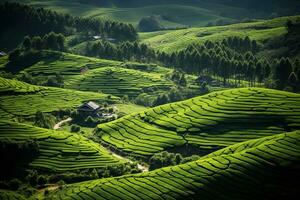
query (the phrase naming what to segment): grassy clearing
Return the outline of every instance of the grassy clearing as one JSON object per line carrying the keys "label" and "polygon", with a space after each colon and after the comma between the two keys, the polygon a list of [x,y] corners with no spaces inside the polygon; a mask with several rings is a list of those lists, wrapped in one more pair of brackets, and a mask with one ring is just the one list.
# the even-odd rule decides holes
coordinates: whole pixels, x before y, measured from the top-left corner
{"label": "grassy clearing", "polygon": [[222,26],[207,27],[199,28],[192,28],[180,30],[168,31],[164,31],[152,33],[140,33],[140,37],[143,42],[158,50],[164,51],[168,53],[184,49],[186,47],[190,44],[197,43],[202,43],[208,40],[215,41],[220,41],[230,36],[237,36],[242,37],[249,36],[252,40],[256,40],[260,42],[263,42],[271,38],[277,37],[285,34],[287,31],[285,27],[286,21],[289,19],[299,18],[299,16],[292,16],[290,17],[285,17],[277,18],[270,20],[262,20],[255,22],[232,24],[234,25]]}
{"label": "grassy clearing", "polygon": [[34,168],[60,172],[63,171],[68,171],[80,169],[86,169],[106,167],[110,165],[118,165],[127,161],[111,156],[111,154],[98,144],[90,140],[79,134],[72,133],[61,131],[48,130],[18,123],[6,121],[0,121],[0,140],[13,140],[18,141],[35,140],[39,146],[39,153],[28,166]]}
{"label": "grassy clearing", "polygon": [[297,193],[297,189],[296,178],[299,173],[296,169],[300,159],[300,131],[266,137],[237,144],[211,154],[196,161],[172,167],[162,168],[151,172],[134,175],[128,175],[120,177],[101,179],[68,185],[63,190],[51,192],[47,199],[59,198],[57,199],[166,199],[181,199],[185,198],[196,199],[200,197],[206,199],[271,199],[275,198],[288,199]]}
{"label": "grassy clearing", "polygon": [[299,128],[300,124],[300,95],[276,90],[257,88],[242,88],[215,92],[185,101],[168,104],[149,109],[143,112],[132,114],[115,121],[98,125],[99,131],[97,134],[103,141],[115,147],[120,150],[140,156],[150,156],[157,152],[165,150],[179,151],[180,147],[187,154],[197,151],[199,155],[204,155],[213,151],[241,142],[248,140],[272,135]]}

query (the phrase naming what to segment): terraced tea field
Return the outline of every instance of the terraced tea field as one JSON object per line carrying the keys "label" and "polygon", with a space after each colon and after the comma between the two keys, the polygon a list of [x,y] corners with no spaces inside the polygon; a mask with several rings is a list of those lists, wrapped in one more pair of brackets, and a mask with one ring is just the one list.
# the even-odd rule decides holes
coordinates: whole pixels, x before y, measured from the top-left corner
{"label": "terraced tea field", "polygon": [[96,92],[100,90],[101,92],[118,96],[128,95],[130,97],[135,97],[144,92],[152,88],[155,88],[155,90],[166,91],[170,89],[174,84],[172,81],[168,80],[161,74],[157,73],[143,72],[138,70],[110,67],[104,67],[97,69],[91,70],[84,74],[76,76],[68,77],[68,81],[64,84],[66,88],[84,91],[94,91]]}
{"label": "terraced tea field", "polygon": [[[11,119],[15,117],[24,117],[28,116],[33,115],[38,111],[47,112],[52,112],[57,111],[61,109],[69,109],[77,107],[84,102],[89,100],[106,101],[108,95],[97,93],[87,92],[83,92],[58,88],[48,87],[43,87],[31,85],[26,83],[14,80],[6,79],[0,77],[0,119]],[[118,98],[112,96],[111,101],[118,100]]]}
{"label": "terraced tea field", "polygon": [[231,146],[202,158],[196,161],[172,167],[162,168],[151,172],[134,175],[128,175],[120,177],[103,179],[73,184],[66,187],[63,190],[55,191],[48,196],[48,199],[152,199],[213,199],[235,200],[242,199],[246,200],[259,199],[289,199],[298,194],[297,189],[297,177],[299,177],[300,147],[300,132],[296,131],[262,138],[241,143]]}
{"label": "terraced tea field", "polygon": [[227,26],[220,26],[197,28],[190,28],[181,30],[165,31],[150,33],[140,33],[140,37],[142,41],[157,50],[164,51],[168,53],[177,51],[185,48],[191,44],[203,43],[208,40],[213,41],[221,41],[226,38],[233,36],[237,36],[242,37],[249,36],[251,40],[256,40],[260,42],[263,42],[269,39],[274,38],[278,36],[282,36],[287,33],[285,25],[288,19],[295,19],[300,17],[298,16],[291,16],[287,17],[277,18],[270,20],[265,20],[254,22],[244,23],[240,23]]}
{"label": "terraced tea field", "polygon": [[105,149],[103,147],[79,134],[60,131],[48,130],[14,122],[4,121],[0,120],[0,140],[7,140],[24,141],[33,140],[37,142],[39,146],[39,150],[38,154],[29,165],[31,168],[44,169],[54,171],[67,171],[81,169],[100,168],[112,165],[118,165],[127,162],[127,161],[116,157],[112,155]]}
{"label": "terraced tea field", "polygon": [[22,71],[29,73],[34,76],[53,75],[57,73],[67,76],[70,75],[76,75],[81,74],[83,69],[89,70],[102,67],[119,66],[122,64],[121,62],[102,59],[88,57],[67,53],[48,51],[42,51],[45,55],[43,59],[31,66]]}
{"label": "terraced tea field", "polygon": [[26,198],[16,192],[5,190],[0,189],[0,199],[3,200],[25,200]]}
{"label": "terraced tea field", "polygon": [[256,88],[242,88],[215,92],[185,101],[168,104],[146,110],[146,111],[130,115],[109,123],[99,125],[98,135],[102,141],[128,153],[140,156],[150,156],[157,152],[164,150],[183,152],[189,154],[196,154],[205,155],[211,152],[240,142],[272,135],[299,129],[300,125],[300,95],[298,94],[268,89]]}
{"label": "terraced tea field", "polygon": [[[58,52],[44,51],[47,56],[36,63],[19,72],[19,74],[25,73],[25,72],[35,77],[52,76],[58,73],[62,75],[64,80],[64,87],[67,89],[73,89],[82,91],[101,92],[121,97],[127,95],[131,98],[133,98],[144,92],[150,95],[151,98],[156,97],[161,93],[169,91],[175,84],[164,76],[172,71],[172,69],[162,67],[155,65],[130,62],[122,62],[100,59],[81,56],[66,53],[62,53],[58,56],[54,56]],[[193,76],[192,80],[196,80],[196,76]]]}

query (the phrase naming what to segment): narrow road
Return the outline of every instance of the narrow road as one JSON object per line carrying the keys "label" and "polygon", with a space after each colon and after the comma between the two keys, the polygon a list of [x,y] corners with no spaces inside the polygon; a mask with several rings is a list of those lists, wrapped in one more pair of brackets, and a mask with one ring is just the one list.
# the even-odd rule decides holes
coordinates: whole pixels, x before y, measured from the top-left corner
{"label": "narrow road", "polygon": [[72,117],[71,119],[70,117],[66,119],[61,121],[54,125],[53,129],[56,130],[60,128],[62,124],[63,125],[65,123],[72,121]]}

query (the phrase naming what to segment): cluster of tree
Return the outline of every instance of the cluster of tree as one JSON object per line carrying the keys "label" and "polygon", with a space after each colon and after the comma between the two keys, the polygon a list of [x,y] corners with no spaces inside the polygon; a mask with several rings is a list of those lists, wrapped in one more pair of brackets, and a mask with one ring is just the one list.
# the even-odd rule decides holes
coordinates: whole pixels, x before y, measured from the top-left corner
{"label": "cluster of tree", "polygon": [[292,56],[296,56],[298,53],[300,49],[300,18],[297,19],[293,21],[289,20],[288,20],[286,24],[287,30],[288,31],[286,35],[286,45],[289,49],[289,54]]}
{"label": "cluster of tree", "polygon": [[168,166],[172,166],[189,162],[194,161],[199,159],[200,157],[196,155],[193,155],[188,157],[184,157],[179,153],[171,153],[167,151],[165,151],[157,153],[150,157],[149,162],[149,170],[152,170]]}
{"label": "cluster of tree", "polygon": [[30,74],[26,72],[22,72],[22,73],[16,76],[15,78],[16,78],[19,80],[30,84],[43,86],[58,87],[64,87],[64,80],[62,75],[58,73],[57,73],[53,76],[46,76],[48,77],[42,76],[38,77],[34,77]]}
{"label": "cluster of tree", "polygon": [[280,60],[276,59],[274,63],[274,67],[272,75],[272,81],[270,87],[278,89],[283,89],[293,91],[300,91],[300,61],[299,59],[295,59],[293,63],[289,58],[281,58]]}
{"label": "cluster of tree", "polygon": [[123,42],[119,44],[115,44],[105,41],[99,41],[92,43],[88,43],[86,47],[86,55],[109,59],[120,60],[129,60],[148,61],[153,60],[155,57],[155,51],[144,44],[141,44],[135,41],[136,42],[128,42],[130,41]]}
{"label": "cluster of tree", "polygon": [[229,37],[231,38],[225,39],[221,42],[215,42],[207,41],[203,44],[197,44],[189,45],[186,49],[170,54],[163,53],[158,53],[157,57],[162,62],[180,69],[186,72],[200,75],[203,74],[222,77],[225,86],[230,78],[240,81],[241,80],[248,80],[252,85],[256,81],[261,82],[262,80],[270,75],[270,63],[265,59],[259,59],[254,55],[258,48],[257,42],[251,40],[247,37],[243,39],[239,39],[235,37]]}
{"label": "cluster of tree", "polygon": [[85,33],[107,35],[119,40],[135,40],[137,37],[137,32],[131,24],[126,24],[126,23],[88,18],[74,17],[67,14],[62,14],[42,8],[34,8],[30,6],[17,3],[6,2],[0,5],[0,37],[8,36],[9,33],[14,32],[15,36],[14,40],[9,40],[10,46],[8,42],[2,41],[5,46],[12,47],[16,46],[19,42],[19,37],[23,38],[25,35],[36,36],[41,36],[53,31],[57,33],[68,34],[76,32],[83,32]]}

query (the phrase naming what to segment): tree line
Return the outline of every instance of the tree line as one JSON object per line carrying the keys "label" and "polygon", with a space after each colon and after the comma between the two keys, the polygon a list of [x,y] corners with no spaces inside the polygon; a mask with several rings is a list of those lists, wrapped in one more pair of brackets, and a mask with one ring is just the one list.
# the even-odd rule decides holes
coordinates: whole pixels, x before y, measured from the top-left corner
{"label": "tree line", "polygon": [[87,44],[86,51],[86,55],[110,59],[123,60],[136,60],[142,62],[159,62],[166,66],[170,66],[190,74],[194,74],[200,76],[208,76],[221,78],[224,86],[231,84],[239,85],[243,81],[247,81],[250,86],[254,86],[258,83],[264,83],[269,87],[280,89],[288,87],[298,90],[300,77],[299,70],[299,59],[293,60],[287,57],[277,58],[272,60],[262,57],[257,54],[262,48],[258,42],[247,37],[242,38],[236,36],[213,42],[208,40],[202,44],[192,44],[182,50],[168,54],[164,52],[155,51],[146,45],[136,42],[131,42],[127,41],[116,45],[106,41],[101,41]]}

